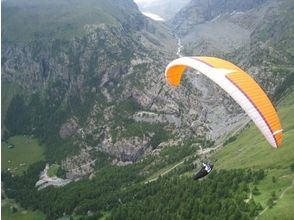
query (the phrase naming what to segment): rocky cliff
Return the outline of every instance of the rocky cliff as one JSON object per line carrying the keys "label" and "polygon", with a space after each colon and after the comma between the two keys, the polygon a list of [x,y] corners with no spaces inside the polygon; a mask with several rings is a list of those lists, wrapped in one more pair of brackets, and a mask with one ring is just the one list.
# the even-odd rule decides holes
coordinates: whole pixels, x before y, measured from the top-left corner
{"label": "rocky cliff", "polygon": [[[176,15],[171,24],[181,38],[185,48],[184,53],[187,55],[212,55],[229,59],[247,70],[256,80],[260,82],[269,95],[273,98],[285,80],[289,75],[289,68],[293,59],[293,52],[285,47],[285,43],[291,44],[293,41],[290,36],[291,29],[289,23],[294,17],[290,15],[293,11],[293,2],[286,0],[277,1],[273,0],[247,1],[213,1],[215,0],[208,1],[192,0],[187,7],[184,8]],[[281,68],[277,71],[277,61]],[[278,38],[283,39],[282,43]]]}
{"label": "rocky cliff", "polygon": [[[3,116],[8,135],[32,133],[46,143],[46,157],[48,161],[60,161],[69,178],[76,178],[93,172],[95,163],[99,158],[95,152],[105,152],[115,157],[114,163],[121,165],[132,163],[157,148],[175,143],[179,144],[190,141],[203,145],[212,143],[246,122],[247,118],[238,106],[222,91],[201,75],[187,74],[181,87],[176,89],[166,86],[163,72],[167,63],[177,57],[177,40],[174,35],[164,24],[156,23],[143,16],[132,1],[91,1],[73,1],[71,5],[66,1],[46,1],[42,2],[31,0],[26,2],[14,0],[3,2],[2,29],[2,84],[12,90],[16,87],[21,87],[26,111],[18,112],[28,123],[25,129],[14,129],[14,117]],[[190,7],[201,11],[201,18],[191,16],[190,23],[186,23],[189,12],[180,12],[174,24],[185,45],[184,53],[227,56],[231,56],[241,64],[249,69],[251,73],[262,76],[260,69],[251,64],[247,54],[253,54],[253,46],[258,45],[264,50],[270,50],[266,42],[261,43],[255,35],[259,36],[261,26],[252,22],[253,18],[261,22],[270,9],[275,11],[267,1],[249,1],[242,6],[233,4],[229,11],[223,11],[223,6],[213,1],[219,9],[207,16],[205,12],[212,8],[199,7],[199,1],[192,1]],[[267,80],[269,91],[275,92],[275,81]],[[11,105],[2,108],[17,112],[17,105]],[[227,34],[232,28],[239,36]],[[241,48],[245,48],[242,53],[235,54]],[[36,15],[40,19],[31,19]],[[278,54],[274,49],[271,54]]]}
{"label": "rocky cliff", "polygon": [[[145,142],[138,141],[136,137],[128,134],[124,137],[119,133],[125,126],[122,121],[130,119],[131,115],[127,108],[124,112],[119,112],[119,106],[130,100],[139,108],[147,107],[153,98],[145,94],[145,84],[146,80],[154,83],[157,77],[162,74],[166,58],[170,52],[176,50],[176,41],[166,27],[145,18],[138,10],[136,5],[131,1],[85,1],[81,2],[53,1],[45,1],[41,3],[33,0],[25,2],[15,1],[3,2],[2,63],[2,83],[12,90],[16,87],[21,87],[21,96],[24,100],[26,111],[19,112],[18,104],[4,108],[11,112],[15,110],[20,116],[20,125],[24,120],[28,124],[25,129],[12,129],[16,126],[15,118],[12,114],[4,119],[6,131],[8,135],[27,133],[33,133],[47,143],[47,160],[62,160],[69,154],[75,153],[62,162],[64,169],[70,172],[71,168],[76,170],[94,159],[87,152],[93,148],[110,153],[125,161],[136,161],[150,145],[147,137]],[[115,141],[111,138],[119,132]],[[18,17],[24,18],[21,22]]]}

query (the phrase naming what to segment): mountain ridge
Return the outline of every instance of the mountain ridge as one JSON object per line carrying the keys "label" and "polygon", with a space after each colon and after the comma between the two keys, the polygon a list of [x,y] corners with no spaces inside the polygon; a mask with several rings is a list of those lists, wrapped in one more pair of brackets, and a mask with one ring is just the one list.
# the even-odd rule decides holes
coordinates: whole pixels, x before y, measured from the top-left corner
{"label": "mountain ridge", "polygon": [[[176,141],[184,142],[196,134],[200,137],[198,142],[203,142],[206,138],[205,132],[210,129],[207,123],[207,109],[198,113],[188,109],[205,109],[209,107],[196,100],[198,95],[207,96],[210,103],[215,102],[218,98],[213,96],[214,92],[200,91],[188,89],[173,90],[165,85],[162,71],[167,63],[176,54],[176,40],[163,24],[157,24],[141,15],[132,2],[126,2],[113,6],[116,8],[134,6],[131,10],[135,10],[134,14],[127,15],[125,19],[120,19],[121,25],[96,24],[84,25],[83,37],[78,34],[75,38],[68,39],[52,38],[49,42],[35,35],[32,42],[14,43],[5,41],[7,37],[4,33],[2,52],[2,78],[4,82],[13,82],[17,85],[21,85],[28,92],[18,101],[24,104],[25,111],[20,115],[16,104],[7,108],[7,112],[17,112],[20,116],[19,120],[28,121],[29,131],[25,127],[15,129],[19,133],[32,133],[45,141],[49,141],[46,153],[49,160],[61,160],[72,151],[80,150],[81,158],[86,158],[77,163],[78,157],[66,158],[69,163],[63,167],[80,166],[95,158],[84,155],[82,149],[96,149],[105,151],[114,155],[123,161],[134,162],[149,153],[161,143]],[[232,101],[226,101],[226,105],[219,106],[219,116],[228,118],[228,123],[232,123],[226,114],[235,112]],[[13,123],[13,113],[3,120],[10,131],[15,130]],[[216,138],[227,130],[217,129],[220,119],[212,127],[217,134],[208,138]],[[148,114],[166,118],[153,124],[149,122]],[[138,15],[142,26],[135,25],[130,21]],[[181,104],[188,107],[183,112],[180,108]],[[30,114],[39,114],[38,121]],[[149,113],[138,116],[141,111],[146,111]],[[55,7],[60,3],[54,2],[50,3]],[[87,7],[87,1],[80,4]],[[33,4],[41,4],[34,1],[29,1]],[[221,92],[222,97],[226,99],[226,95]],[[220,105],[222,101],[218,101],[215,106]],[[179,129],[173,130],[178,123]],[[232,119],[237,121],[239,116]],[[200,78],[201,82],[208,82]],[[80,12],[85,14],[88,10]]]}
{"label": "mountain ridge", "polygon": [[[273,1],[225,1],[233,5],[226,12],[222,6],[206,16],[207,8],[194,5],[200,13],[200,19],[187,13],[180,20],[188,22],[182,29],[189,27],[187,34],[171,32],[165,23],[157,23],[143,16],[132,1],[95,1],[96,7],[89,8],[94,1],[88,0],[83,2],[74,0],[75,5],[70,10],[81,10],[77,17],[85,15],[86,24],[81,21],[74,23],[81,28],[76,36],[70,29],[59,30],[69,35],[47,35],[50,31],[35,35],[29,32],[22,42],[16,40],[20,35],[9,41],[9,31],[2,33],[2,114],[6,152],[19,152],[20,145],[11,145],[11,135],[27,142],[28,148],[32,138],[38,148],[37,140],[41,141],[45,151],[45,159],[39,158],[21,175],[15,171],[20,165],[16,164],[16,169],[6,160],[9,170],[2,170],[3,188],[5,192],[5,216],[15,217],[23,211],[16,202],[26,209],[41,210],[41,218],[56,219],[60,218],[69,219],[122,219],[165,218],[197,219],[216,218],[233,219],[252,219],[276,201],[277,205],[273,210],[287,210],[283,202],[291,203],[291,190],[287,190],[286,200],[275,200],[288,185],[292,171],[288,167],[293,157],[291,153],[292,125],[291,111],[293,103],[293,41],[292,28],[293,9],[291,0]],[[202,75],[186,73],[181,86],[177,90],[166,85],[163,71],[169,61],[178,57],[176,34],[184,45],[183,55],[203,54],[222,57],[236,63],[251,74],[265,89],[282,113],[282,117],[285,122],[285,148],[276,154],[273,160],[266,160],[265,153],[271,149],[251,125],[243,126],[249,119],[229,96]],[[59,167],[58,175],[75,181],[61,188],[48,187],[39,191],[35,186],[47,162],[52,167]],[[191,179],[200,161],[213,160],[217,168],[203,181],[196,182]],[[61,13],[55,10],[55,16],[63,18],[55,27],[62,27],[73,14],[67,15],[60,6]],[[11,14],[2,13],[3,29],[12,28]],[[212,152],[223,143],[227,146],[217,152],[218,158],[194,152]],[[229,32],[233,30],[245,35],[240,37],[227,35],[222,30]],[[243,130],[239,136],[230,137],[239,126]],[[90,12],[98,8],[105,13],[92,16]],[[45,1],[49,4],[62,5],[59,1]],[[40,1],[31,0],[27,3],[41,5]],[[237,6],[242,8],[243,12],[234,12]],[[193,3],[200,2],[195,0],[189,5],[193,12]],[[26,16],[37,12],[28,10]],[[9,2],[2,5],[3,11]],[[282,154],[285,159],[278,160]],[[217,4],[223,2],[209,1]],[[242,159],[235,155],[243,155]]]}

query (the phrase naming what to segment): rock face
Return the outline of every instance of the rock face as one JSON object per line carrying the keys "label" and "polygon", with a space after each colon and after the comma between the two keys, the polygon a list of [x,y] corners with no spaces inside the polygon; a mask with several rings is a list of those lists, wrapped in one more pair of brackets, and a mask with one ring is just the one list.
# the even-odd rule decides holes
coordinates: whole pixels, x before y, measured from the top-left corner
{"label": "rock face", "polygon": [[47,163],[44,171],[41,172],[39,180],[36,182],[35,187],[39,189],[37,190],[41,190],[49,186],[61,187],[66,185],[71,182],[71,179],[65,179],[59,178],[55,176],[51,177],[48,176],[49,165]]}
{"label": "rock face", "polygon": [[101,143],[101,146],[97,146],[105,152],[109,153],[116,156],[118,159],[124,162],[128,161],[132,162],[136,162],[139,158],[141,158],[144,153],[149,146],[147,140],[142,140],[137,137],[133,137],[135,138],[124,139],[120,140],[115,143],[112,142],[106,139]]}
{"label": "rock face", "polygon": [[[192,31],[195,31],[195,25],[200,24],[211,21],[219,16],[229,15],[233,13],[233,14],[238,13],[243,13],[248,11],[252,9],[258,8],[270,0],[259,0],[257,1],[253,0],[245,1],[223,0],[215,0],[205,1],[197,0],[193,0],[178,13],[176,15],[173,20],[173,25],[179,34],[184,35]],[[191,19],[186,19],[188,17]]]}
{"label": "rock face", "polygon": [[[33,125],[35,129],[42,132],[40,136],[48,138],[59,136],[62,143],[68,143],[67,149],[72,147],[78,149],[73,156],[69,153],[61,162],[67,178],[76,179],[93,172],[96,158],[92,151],[103,151],[116,157],[116,164],[126,164],[134,162],[155,148],[159,148],[166,143],[181,143],[198,138],[220,141],[224,135],[241,126],[249,120],[243,112],[228,95],[206,78],[194,73],[186,73],[181,87],[175,89],[166,85],[163,72],[168,62],[177,57],[177,39],[164,24],[155,23],[142,16],[135,4],[130,0],[123,1],[111,0],[94,6],[86,0],[80,2],[86,10],[82,12],[84,20],[80,21],[72,11],[76,10],[75,6],[65,9],[63,16],[74,16],[69,18],[72,23],[61,20],[56,32],[46,32],[32,21],[31,26],[35,28],[33,33],[23,31],[23,27],[11,29],[10,24],[16,22],[4,12],[2,46],[2,83],[18,85],[28,92],[27,102],[32,101],[31,92],[41,100],[32,109],[33,114],[37,111],[40,103],[46,103],[45,123]],[[268,67],[268,60],[277,57],[287,64],[291,63],[289,56],[270,46],[272,42],[260,40],[260,33],[264,27],[260,25],[264,20],[272,17],[279,9],[272,0],[254,1],[207,1],[193,0],[188,7],[180,11],[171,25],[177,30],[184,46],[180,53],[184,55],[215,55],[228,58],[243,67],[265,86],[266,90],[273,95],[282,78],[278,77],[267,78],[275,74],[274,68]],[[13,13],[29,13],[24,18],[29,19],[35,11],[28,8],[23,12],[16,0],[3,2],[4,11],[19,9]],[[102,13],[97,17],[89,17],[92,8],[99,9]],[[41,21],[50,29],[53,25],[48,18]],[[44,124],[53,122],[53,129],[48,129]],[[58,16],[60,4],[53,10]],[[20,35],[29,37],[16,39]],[[34,8],[43,7],[41,3]]]}
{"label": "rock face", "polygon": [[268,0],[254,1],[206,1],[192,0],[190,4],[179,12],[175,17],[172,24],[186,46],[187,50],[186,53],[193,54],[204,54],[209,55],[222,56],[242,50],[242,54],[250,52],[249,51],[251,40],[251,34],[258,26],[262,24],[264,18],[273,2]]}
{"label": "rock face", "polygon": [[62,125],[60,129],[59,134],[62,139],[65,139],[71,137],[73,135],[74,135],[78,128],[78,125],[75,119],[70,119],[69,121]]}
{"label": "rock face", "polygon": [[223,57],[242,67],[254,77],[264,88],[271,97],[273,97],[277,88],[281,85],[284,80],[283,72],[288,72],[287,68],[280,71],[275,71],[275,64],[271,60],[277,60],[286,65],[290,65],[289,58],[291,61],[292,53],[283,54],[283,51],[287,50],[284,45],[278,43],[276,34],[283,38],[285,42],[291,39],[286,40],[289,35],[288,31],[285,27],[282,31],[270,31],[272,34],[265,36],[265,33],[278,27],[273,23],[279,23],[281,26],[288,27],[287,17],[292,10],[288,7],[291,2],[287,0],[277,1],[271,0],[249,1],[238,1],[228,0],[220,1],[214,0],[208,1],[192,0],[187,7],[184,8],[176,15],[171,24],[181,38],[182,43],[184,46],[183,55],[199,55]]}
{"label": "rock face", "polygon": [[95,163],[96,159],[92,159],[92,158],[88,151],[84,149],[82,149],[79,154],[79,155],[72,156],[67,158],[63,161],[62,162],[61,166],[66,172],[66,178],[68,179],[72,179],[76,180],[86,175],[90,174],[94,171]]}

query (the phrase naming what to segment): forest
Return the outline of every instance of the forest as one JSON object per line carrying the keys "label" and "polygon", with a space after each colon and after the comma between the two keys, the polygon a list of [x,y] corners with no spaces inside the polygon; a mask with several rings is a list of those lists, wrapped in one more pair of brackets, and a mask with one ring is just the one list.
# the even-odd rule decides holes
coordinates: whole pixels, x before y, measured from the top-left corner
{"label": "forest", "polygon": [[146,183],[144,173],[140,172],[146,164],[142,163],[135,164],[124,167],[111,166],[102,168],[96,172],[95,176],[91,181],[86,178],[77,182],[73,182],[62,188],[49,187],[43,190],[39,191],[34,186],[37,180],[39,174],[44,167],[45,162],[38,162],[31,166],[25,174],[21,176],[14,176],[7,172],[2,172],[2,179],[8,197],[14,199],[21,204],[22,207],[33,210],[40,210],[46,214],[48,220],[64,216],[68,216],[72,219],[97,219],[108,213],[106,219],[226,219],[252,219],[262,208],[260,204],[255,202],[252,198],[248,199],[251,192],[250,186],[254,185],[254,190],[258,192],[257,183],[264,178],[265,172],[262,170],[255,171],[248,169],[225,170],[215,171],[206,178],[200,181],[196,181],[192,180],[191,176],[181,175],[182,169],[163,177],[161,177],[156,181]]}

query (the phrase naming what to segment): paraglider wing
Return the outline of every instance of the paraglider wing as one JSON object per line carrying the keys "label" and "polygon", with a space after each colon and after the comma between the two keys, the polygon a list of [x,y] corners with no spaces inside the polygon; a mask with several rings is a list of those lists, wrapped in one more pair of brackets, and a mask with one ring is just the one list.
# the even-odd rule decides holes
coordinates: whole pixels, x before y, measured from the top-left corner
{"label": "paraglider wing", "polygon": [[270,100],[262,89],[254,80],[251,76],[235,65],[225,60],[214,57],[181,57],[168,64],[165,71],[165,76],[168,83],[173,86],[179,86],[183,75],[187,67],[188,68],[192,68],[203,74],[220,86],[223,89],[237,102],[253,121],[270,144],[276,148],[282,145],[282,127],[278,116]]}

